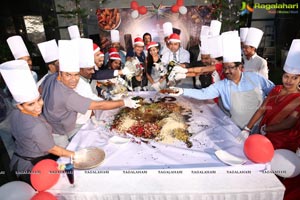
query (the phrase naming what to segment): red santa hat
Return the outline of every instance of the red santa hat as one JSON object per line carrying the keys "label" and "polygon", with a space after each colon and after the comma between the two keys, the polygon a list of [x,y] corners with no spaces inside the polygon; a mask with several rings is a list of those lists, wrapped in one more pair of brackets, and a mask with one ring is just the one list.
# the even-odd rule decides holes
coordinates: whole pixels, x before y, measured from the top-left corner
{"label": "red santa hat", "polygon": [[112,47],[111,47],[108,52],[110,56],[114,54],[119,54],[118,50],[116,48]]}
{"label": "red santa hat", "polygon": [[158,43],[153,41],[151,42],[147,45],[147,50],[148,50],[153,47],[157,47],[158,45]]}
{"label": "red santa hat", "polygon": [[137,45],[144,46],[144,43],[142,38],[138,37],[134,39],[134,45]]}
{"label": "red santa hat", "polygon": [[170,43],[171,42],[180,43],[181,41],[180,40],[180,36],[178,34],[174,33],[170,35],[169,38],[168,42]]}
{"label": "red santa hat", "polygon": [[95,54],[97,52],[100,51],[100,48],[97,44],[93,43],[93,48]]}
{"label": "red santa hat", "polygon": [[120,60],[121,62],[121,58],[119,54],[117,53],[118,54],[114,54],[110,55],[109,59],[112,60]]}

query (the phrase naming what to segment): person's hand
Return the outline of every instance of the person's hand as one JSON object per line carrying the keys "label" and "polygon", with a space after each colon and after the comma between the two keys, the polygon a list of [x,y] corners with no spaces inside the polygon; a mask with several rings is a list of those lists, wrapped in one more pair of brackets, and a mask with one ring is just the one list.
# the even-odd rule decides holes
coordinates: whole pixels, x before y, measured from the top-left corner
{"label": "person's hand", "polygon": [[242,130],[236,138],[236,140],[240,143],[244,142],[248,137],[250,133],[250,131],[248,130],[244,130],[246,129]]}
{"label": "person's hand", "polygon": [[86,149],[83,149],[79,150],[74,153],[73,162],[79,163],[84,161],[85,159],[88,155],[88,150]]}
{"label": "person's hand", "polygon": [[137,108],[141,106],[139,103],[138,105],[139,101],[140,100],[133,100],[132,97],[128,97],[123,99],[124,103],[124,106],[130,108]]}
{"label": "person's hand", "polygon": [[172,70],[172,72],[177,73],[185,74],[189,71],[188,70],[187,68],[184,68],[178,65],[176,65]]}
{"label": "person's hand", "polygon": [[102,89],[100,94],[103,98],[107,100],[108,99],[112,96],[111,95],[106,89]]}
{"label": "person's hand", "polygon": [[174,92],[169,93],[168,95],[173,96],[181,96],[184,92],[183,88],[173,87],[168,87],[174,91]]}
{"label": "person's hand", "polygon": [[155,82],[150,86],[154,89],[156,90],[154,91],[159,91],[161,89],[160,86],[160,82],[158,81],[159,82]]}
{"label": "person's hand", "polygon": [[262,135],[266,135],[266,131],[265,130],[266,126],[265,123],[262,127],[261,125],[260,132]]}
{"label": "person's hand", "polygon": [[174,79],[177,81],[183,79],[187,78],[186,77],[186,74],[181,73],[177,73],[177,75],[176,73]]}
{"label": "person's hand", "polygon": [[125,67],[121,70],[122,72],[122,74],[126,76],[127,75],[134,74],[134,72],[129,70],[127,67]]}

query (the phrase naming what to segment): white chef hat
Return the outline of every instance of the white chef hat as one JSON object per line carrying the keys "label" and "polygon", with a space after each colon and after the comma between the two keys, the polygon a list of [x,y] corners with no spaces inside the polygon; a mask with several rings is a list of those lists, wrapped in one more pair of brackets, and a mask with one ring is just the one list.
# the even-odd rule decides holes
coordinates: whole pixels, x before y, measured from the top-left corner
{"label": "white chef hat", "polygon": [[26,61],[22,60],[12,60],[14,61],[9,61],[1,64],[0,66],[0,70],[1,74],[15,101],[18,103],[30,102],[30,101],[34,100],[40,96],[35,82],[29,67]]}
{"label": "white chef hat", "polygon": [[210,29],[210,36],[216,36],[220,34],[221,27],[222,23],[220,21],[216,20],[211,20]]}
{"label": "white chef hat", "polygon": [[23,40],[21,36],[17,35],[15,36],[9,37],[7,40],[7,42],[12,53],[15,59],[18,59],[25,56],[30,56],[30,55]]}
{"label": "white chef hat", "polygon": [[71,25],[73,26],[69,26],[68,29],[68,30],[70,37],[71,40],[75,39],[80,38],[80,34],[79,29],[77,25]]}
{"label": "white chef hat", "polygon": [[236,35],[236,32],[232,31],[228,32],[225,32],[225,34],[222,34],[222,38],[223,56],[223,61],[224,63],[229,62],[241,62],[241,52],[240,37]]}
{"label": "white chef hat", "polygon": [[166,37],[172,34],[173,32],[173,27],[171,22],[165,22],[163,25],[163,30],[165,38]]}
{"label": "white chef hat", "polygon": [[295,74],[299,75],[300,73],[300,39],[295,39],[293,40],[288,53],[284,66],[284,71],[291,74]]}
{"label": "white chef hat", "polygon": [[203,55],[210,55],[209,48],[208,38],[203,38],[201,41],[200,54]]}
{"label": "white chef hat", "polygon": [[46,63],[52,62],[58,60],[59,56],[58,49],[58,47],[55,39],[48,41],[37,44],[38,47],[45,62]]}
{"label": "white chef hat", "polygon": [[110,33],[111,37],[111,41],[112,43],[119,42],[120,42],[120,38],[119,31],[117,30],[111,30]]}
{"label": "white chef hat", "polygon": [[222,36],[227,34],[237,37],[239,37],[238,31],[236,30],[232,30],[234,31],[228,31],[224,32],[221,34]]}
{"label": "white chef hat", "polygon": [[212,58],[217,58],[223,56],[222,40],[222,36],[221,35],[217,35],[219,36],[216,36],[208,38],[209,50],[211,59]]}
{"label": "white chef hat", "polygon": [[241,28],[240,29],[240,36],[241,42],[245,42],[249,28],[247,27],[243,27]]}
{"label": "white chef hat", "polygon": [[259,45],[262,38],[264,32],[257,28],[251,27],[250,27],[248,31],[247,36],[244,43],[246,44],[244,45],[248,45],[253,47],[258,48]]}
{"label": "white chef hat", "polygon": [[209,37],[210,27],[208,26],[203,25],[201,28],[200,37],[200,41],[204,40],[202,39],[205,38]]}
{"label": "white chef hat", "polygon": [[93,41],[90,39],[85,38],[81,38],[77,40],[78,44],[78,49],[79,67],[82,68],[91,68],[95,65],[94,62],[94,56],[93,45]]}
{"label": "white chef hat", "polygon": [[76,40],[60,40],[58,41],[59,53],[60,71],[65,72],[79,72],[79,68],[78,49],[78,41]]}

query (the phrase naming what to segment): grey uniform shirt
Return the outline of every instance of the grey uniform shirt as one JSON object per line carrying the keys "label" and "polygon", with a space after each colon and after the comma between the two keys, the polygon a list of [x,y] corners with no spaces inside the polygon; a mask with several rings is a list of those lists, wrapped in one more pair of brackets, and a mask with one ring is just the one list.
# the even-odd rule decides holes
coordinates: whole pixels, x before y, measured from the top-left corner
{"label": "grey uniform shirt", "polygon": [[[44,117],[42,116],[35,117],[27,114],[23,114],[20,110],[14,109],[11,114],[10,121],[12,134],[15,139],[15,153],[19,154],[20,156],[36,158],[48,154],[48,150],[52,149],[55,145],[52,135],[52,129],[50,125],[46,121]],[[31,170],[32,166],[31,162],[23,159],[15,155],[13,155],[11,162],[11,170],[17,162],[17,170]]]}
{"label": "grey uniform shirt", "polygon": [[52,127],[53,127],[54,133],[63,135],[68,133],[74,130],[76,125],[77,113],[85,114],[87,111],[92,101],[91,99],[81,96],[72,89],[68,88],[61,82],[57,80],[58,73],[55,73],[46,77],[45,81],[41,84],[42,92],[42,97],[44,101],[43,115]]}

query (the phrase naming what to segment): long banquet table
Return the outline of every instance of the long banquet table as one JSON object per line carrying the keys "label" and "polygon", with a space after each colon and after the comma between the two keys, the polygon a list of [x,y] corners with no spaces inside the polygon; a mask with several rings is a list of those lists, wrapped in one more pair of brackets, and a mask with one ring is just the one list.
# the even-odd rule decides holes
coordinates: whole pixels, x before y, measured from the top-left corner
{"label": "long banquet table", "polygon": [[[230,200],[278,200],[282,199],[285,189],[276,176],[269,171],[269,164],[255,164],[248,160],[243,153],[243,145],[236,142],[235,138],[239,131],[238,127],[222,112],[216,104],[211,101],[201,101],[185,97],[176,97],[178,103],[192,110],[192,115],[188,130],[193,134],[191,138],[193,145],[190,149],[182,141],[169,144],[153,141],[141,142],[137,139],[127,143],[121,144],[112,143],[108,139],[117,134],[109,129],[109,125],[119,109],[102,112],[100,125],[90,121],[82,127],[69,144],[68,149],[77,150],[88,147],[98,147],[104,150],[106,157],[102,164],[95,168],[87,170],[75,170],[75,188],[70,185],[65,174],[62,174],[59,182],[49,191],[61,199],[159,199],[180,199],[219,200],[223,199]],[[244,165],[229,166],[223,163],[213,153],[220,148],[248,161]],[[152,92],[133,93],[146,98],[159,98]],[[67,159],[62,158],[58,162],[67,163]]]}

